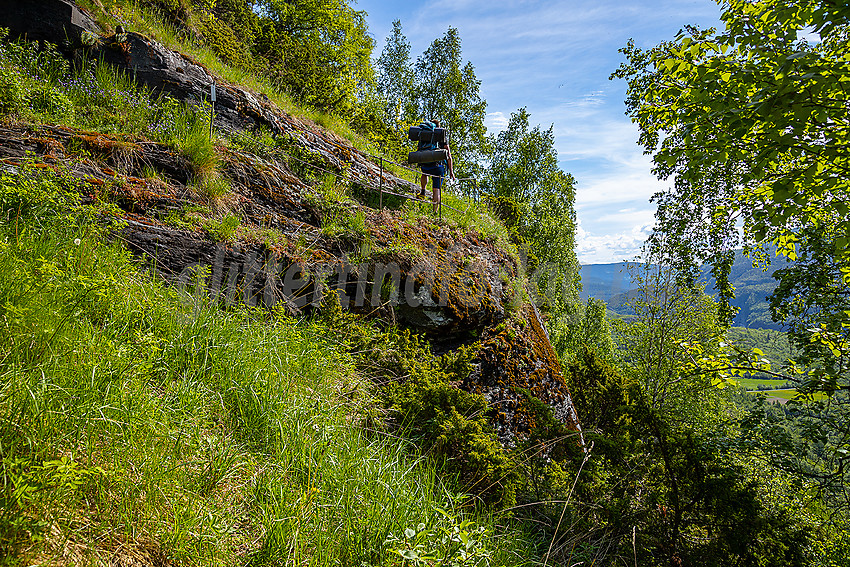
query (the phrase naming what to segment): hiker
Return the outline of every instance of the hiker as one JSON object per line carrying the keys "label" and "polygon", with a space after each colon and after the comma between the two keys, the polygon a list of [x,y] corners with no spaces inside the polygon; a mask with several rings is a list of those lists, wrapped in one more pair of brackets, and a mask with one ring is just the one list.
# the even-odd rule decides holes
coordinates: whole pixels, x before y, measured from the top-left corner
{"label": "hiker", "polygon": [[[440,149],[445,149],[447,153],[446,160],[438,162],[421,163],[420,166],[422,173],[420,181],[420,189],[419,198],[425,199],[425,191],[427,184],[428,176],[432,178],[434,213],[437,213],[441,199],[441,193],[442,181],[446,174],[446,166],[452,179],[455,179],[453,168],[453,163],[448,143],[448,138],[436,146]],[[435,128],[441,127],[439,120],[433,119],[432,122]]]}

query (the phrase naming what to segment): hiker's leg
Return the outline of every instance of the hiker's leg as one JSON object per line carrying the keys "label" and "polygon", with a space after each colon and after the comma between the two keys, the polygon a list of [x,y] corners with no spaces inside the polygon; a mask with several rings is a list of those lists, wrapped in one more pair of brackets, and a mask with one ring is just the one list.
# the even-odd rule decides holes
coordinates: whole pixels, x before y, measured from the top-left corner
{"label": "hiker's leg", "polygon": [[427,183],[427,175],[423,173],[422,175],[421,173],[420,184],[420,195],[424,197]]}
{"label": "hiker's leg", "polygon": [[434,214],[438,214],[441,197],[441,188],[445,173],[445,167],[439,167],[436,175],[432,179],[432,184],[433,194],[432,198]]}

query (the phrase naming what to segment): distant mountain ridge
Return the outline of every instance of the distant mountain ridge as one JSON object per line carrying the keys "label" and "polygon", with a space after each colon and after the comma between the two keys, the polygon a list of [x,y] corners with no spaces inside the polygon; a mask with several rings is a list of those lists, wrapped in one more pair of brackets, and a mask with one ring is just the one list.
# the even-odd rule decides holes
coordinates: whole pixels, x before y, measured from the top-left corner
{"label": "distant mountain ridge", "polygon": [[[751,259],[747,258],[741,250],[737,250],[730,275],[730,281],[735,288],[735,298],[731,303],[740,309],[732,325],[736,326],[778,330],[782,327],[771,320],[767,298],[776,287],[776,282],[772,276],[776,270],[786,266],[787,262],[784,257],[777,257],[771,253],[771,264],[766,271],[753,267]],[[620,315],[628,315],[632,312],[626,304],[635,291],[628,268],[637,264],[628,262],[605,264],[587,264],[580,267],[583,288],[580,295],[583,300],[593,297],[604,301],[610,310]],[[702,266],[702,281],[706,283],[706,293],[715,294],[714,283],[709,266]]]}

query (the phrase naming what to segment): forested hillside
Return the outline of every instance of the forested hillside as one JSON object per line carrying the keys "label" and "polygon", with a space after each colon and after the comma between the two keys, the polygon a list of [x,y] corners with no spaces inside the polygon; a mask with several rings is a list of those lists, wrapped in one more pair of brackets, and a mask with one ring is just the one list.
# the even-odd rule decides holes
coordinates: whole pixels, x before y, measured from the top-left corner
{"label": "forested hillside", "polygon": [[[691,29],[649,51],[628,44],[617,76],[628,81],[627,107],[661,178],[674,180],[670,191],[658,196],[658,225],[645,251],[650,264],[632,275],[628,317],[610,319],[602,301],[582,298],[576,247],[575,178],[559,166],[554,125],[537,125],[526,108],[517,108],[499,133],[486,132],[484,91],[457,29],[447,22],[421,54],[414,54],[398,20],[381,46],[355,2],[339,0],[10,0],[0,16],[0,565],[170,565],[547,566],[847,565],[850,552],[847,486],[848,346],[847,98],[849,10],[824,0],[724,2],[723,31]],[[791,348],[762,352],[731,328],[732,306],[761,284],[733,250],[742,247],[776,272],[767,311],[751,309],[747,320],[785,322]],[[435,201],[418,199],[419,170],[407,163],[410,127],[435,118],[447,127],[456,177]],[[735,379],[756,372],[788,381],[800,394],[783,407],[739,391]],[[700,278],[706,264],[720,291],[709,296]]]}
{"label": "forested hillside", "polygon": [[[777,280],[772,276],[776,270],[787,266],[788,262],[784,256],[779,255],[769,246],[766,253],[771,260],[769,264],[747,256],[740,250],[736,250],[728,278],[729,283],[735,288],[734,298],[730,298],[730,305],[736,309],[732,325],[749,328],[782,330],[781,322],[772,321],[770,310],[769,298],[777,286]],[[582,286],[580,297],[585,300],[592,297],[606,302],[608,309],[620,316],[629,316],[631,312],[629,302],[634,298],[636,287],[632,285],[631,274],[636,274],[642,269],[638,263],[621,262],[614,264],[593,264],[581,266]],[[702,265],[700,269],[699,282],[705,285],[708,294],[716,294],[716,281],[711,274],[711,265]]]}

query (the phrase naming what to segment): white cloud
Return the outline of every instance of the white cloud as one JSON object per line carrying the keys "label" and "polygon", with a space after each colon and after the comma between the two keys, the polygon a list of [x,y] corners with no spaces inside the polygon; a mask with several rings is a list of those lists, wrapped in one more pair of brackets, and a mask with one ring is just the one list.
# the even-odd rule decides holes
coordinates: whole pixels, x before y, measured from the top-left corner
{"label": "white cloud", "polygon": [[507,127],[509,120],[503,112],[491,112],[486,115],[484,123],[487,128],[489,133],[499,133]]}
{"label": "white cloud", "polygon": [[[598,107],[605,103],[606,93],[600,89],[589,93],[580,99],[567,102],[563,105],[567,108],[589,108]],[[558,88],[560,88],[565,85],[561,84]]]}
{"label": "white cloud", "polygon": [[616,167],[612,165],[609,169],[600,175],[596,175],[591,172],[585,174],[565,168],[576,177],[578,183],[576,193],[576,208],[580,211],[589,207],[603,205],[611,209],[622,207],[624,203],[642,202],[646,208],[650,207],[649,200],[655,193],[665,190],[670,184],[659,181],[649,172],[640,168]]}
{"label": "white cloud", "polygon": [[641,149],[637,144],[639,133],[638,127],[625,117],[614,119],[610,117],[610,108],[586,104],[581,106],[567,101],[556,108],[546,110],[537,117],[547,121],[551,118],[555,125],[555,144],[561,160],[575,160],[591,158],[600,158],[616,163],[649,171],[652,166],[650,157],[643,154]]}
{"label": "white cloud", "polygon": [[[652,226],[655,219],[654,212],[650,206],[640,210],[631,210],[611,212],[598,216],[596,220],[600,223],[614,222],[622,224],[633,225],[643,227]],[[610,206],[605,208],[610,210]]]}
{"label": "white cloud", "polygon": [[576,241],[577,245],[576,252],[580,263],[584,264],[601,263],[611,263],[634,260],[639,254],[644,243],[651,232],[652,224],[646,224],[636,225],[625,231],[601,235],[596,235],[585,230],[579,219],[576,232]]}

